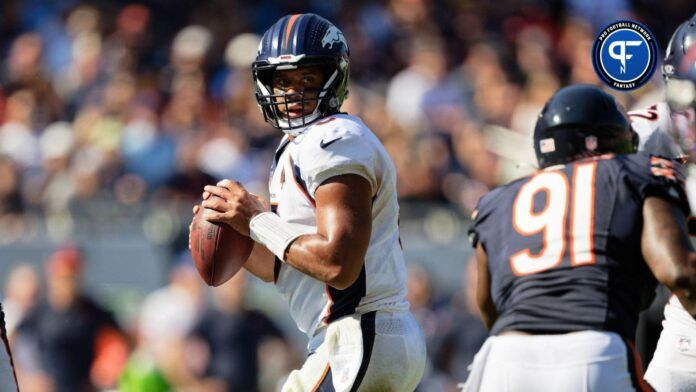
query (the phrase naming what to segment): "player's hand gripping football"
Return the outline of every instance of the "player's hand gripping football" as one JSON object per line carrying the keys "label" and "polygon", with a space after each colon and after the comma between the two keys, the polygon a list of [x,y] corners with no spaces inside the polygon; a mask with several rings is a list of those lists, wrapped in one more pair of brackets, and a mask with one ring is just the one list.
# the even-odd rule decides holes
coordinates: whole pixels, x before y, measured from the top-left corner
{"label": "player's hand gripping football", "polygon": [[[245,236],[249,236],[249,222],[256,215],[269,209],[267,204],[257,196],[247,191],[242,185],[237,182],[226,179],[219,182],[215,186],[209,185],[204,187],[203,202],[200,206],[213,210],[206,214],[205,219],[211,222],[227,224]],[[212,194],[219,197],[210,197]]]}

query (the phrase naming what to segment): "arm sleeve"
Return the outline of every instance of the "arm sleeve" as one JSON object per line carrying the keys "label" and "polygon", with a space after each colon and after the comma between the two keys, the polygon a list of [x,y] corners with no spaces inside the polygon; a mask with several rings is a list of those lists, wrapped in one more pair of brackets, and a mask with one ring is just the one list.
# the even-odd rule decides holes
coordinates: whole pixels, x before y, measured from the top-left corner
{"label": "arm sleeve", "polygon": [[[317,188],[328,179],[339,175],[354,174],[364,177],[370,185],[373,196],[377,190],[377,171],[378,153],[375,147],[371,145],[360,135],[336,132],[325,136],[322,140],[310,144],[304,154],[300,172],[311,196],[314,197]],[[323,148],[320,143],[326,143]]]}
{"label": "arm sleeve", "polygon": [[659,197],[667,200],[679,206],[687,216],[691,213],[685,189],[685,182],[684,167],[677,160],[644,154],[638,154],[632,165],[628,166],[628,180],[636,191],[641,199],[644,200],[648,197]]}

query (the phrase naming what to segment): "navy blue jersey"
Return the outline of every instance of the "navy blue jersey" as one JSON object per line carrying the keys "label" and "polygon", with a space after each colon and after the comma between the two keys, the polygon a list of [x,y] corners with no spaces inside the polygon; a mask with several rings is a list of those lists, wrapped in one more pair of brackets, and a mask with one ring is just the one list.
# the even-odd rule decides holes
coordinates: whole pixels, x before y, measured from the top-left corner
{"label": "navy blue jersey", "polygon": [[657,196],[676,203],[688,214],[689,208],[683,186],[682,168],[676,162],[642,153],[627,155],[593,157],[568,164],[551,167],[493,190],[480,199],[469,234],[473,244],[481,243],[487,254],[491,281],[491,292],[499,317],[491,330],[493,335],[510,329],[535,333],[560,333],[583,330],[613,331],[633,340],[639,312],[653,298],[656,282],[642,256],[640,244],[643,224],[643,203],[648,196]]}

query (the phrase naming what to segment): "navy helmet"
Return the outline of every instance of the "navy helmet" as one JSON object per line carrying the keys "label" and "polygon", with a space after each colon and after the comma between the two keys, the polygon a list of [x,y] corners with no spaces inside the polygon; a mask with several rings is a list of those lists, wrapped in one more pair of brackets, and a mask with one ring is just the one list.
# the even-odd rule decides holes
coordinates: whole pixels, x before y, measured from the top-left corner
{"label": "navy helmet", "polygon": [[671,109],[677,111],[683,110],[696,105],[694,89],[693,84],[696,80],[696,13],[690,19],[684,22],[676,29],[671,38],[668,45],[662,71],[666,86],[666,95],[667,101]]}
{"label": "navy helmet", "polygon": [[690,48],[696,44],[696,13],[691,18],[682,23],[674,32],[668,44],[662,68],[662,73],[665,78],[678,77],[677,73],[679,65],[683,62],[684,56]]}
{"label": "navy helmet", "polygon": [[[296,14],[286,16],[280,19],[265,32],[260,43],[256,59],[252,65],[252,73],[255,84],[257,101],[266,121],[275,127],[289,134],[296,134],[303,128],[317,120],[333,113],[337,113],[348,94],[347,86],[349,77],[349,50],[345,39],[341,31],[329,21],[315,14]],[[323,71],[325,79],[315,98],[305,97],[304,91],[293,95],[280,94],[274,95],[272,80],[273,73],[277,70],[285,70],[318,65]],[[293,102],[299,102],[303,105],[315,100],[318,104],[313,112],[294,119],[288,119],[279,112],[278,107]]]}
{"label": "navy helmet", "polygon": [[633,153],[638,149],[638,135],[632,128],[629,120],[624,110],[613,97],[596,86],[588,85],[571,85],[556,92],[545,105],[538,118],[534,132],[534,146],[539,168],[570,162],[584,157],[609,153]]}

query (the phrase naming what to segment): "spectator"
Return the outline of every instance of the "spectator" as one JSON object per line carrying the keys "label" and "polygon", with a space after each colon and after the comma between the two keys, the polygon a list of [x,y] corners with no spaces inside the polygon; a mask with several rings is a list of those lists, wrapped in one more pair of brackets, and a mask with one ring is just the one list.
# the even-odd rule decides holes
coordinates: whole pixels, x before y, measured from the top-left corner
{"label": "spectator", "polygon": [[8,58],[0,70],[0,86],[9,91],[15,89],[28,89],[36,101],[33,114],[31,118],[31,123],[27,124],[31,129],[38,129],[45,126],[50,122],[57,120],[61,114],[61,104],[51,85],[50,80],[45,74],[42,67],[43,43],[39,35],[35,33],[25,33],[16,38],[12,44]]}
{"label": "spectator", "polygon": [[433,362],[433,349],[441,338],[445,326],[441,321],[441,316],[437,310],[440,301],[435,298],[436,294],[432,284],[432,277],[426,268],[421,266],[411,265],[407,272],[407,286],[408,292],[407,297],[411,305],[411,310],[423,329],[426,340],[426,347],[428,351],[428,361],[425,373],[418,390],[425,392],[433,390],[446,390],[451,381],[437,368]]}
{"label": "spectator", "polygon": [[[237,275],[220,287],[213,289],[213,297],[212,306],[205,310],[200,320],[192,331],[189,346],[199,351],[201,355],[190,355],[186,358],[199,360],[191,365],[206,383],[213,383],[220,386],[220,390],[254,392],[259,390],[258,381],[260,377],[259,348],[270,339],[284,340],[283,334],[273,322],[260,312],[248,309],[244,303],[246,288],[246,276],[244,271],[240,271]],[[279,356],[288,356],[288,347],[283,344],[276,348],[286,348],[274,354]]]}
{"label": "spectator", "polygon": [[16,163],[7,156],[0,155],[0,214],[3,218],[17,214],[21,214],[24,210],[24,205],[25,201],[22,197],[20,188],[22,179],[20,169]]}
{"label": "spectator", "polygon": [[410,50],[409,66],[397,74],[389,83],[386,96],[389,115],[403,128],[412,132],[420,132],[425,122],[422,102],[424,95],[434,87],[444,75],[444,61],[442,44],[438,37],[421,38],[415,39]]}
{"label": "spectator", "polygon": [[186,336],[188,336],[200,316],[202,309],[202,282],[195,269],[191,257],[188,253],[178,257],[170,272],[169,283],[147,295],[141,306],[138,323],[138,334],[139,346],[145,348],[144,352],[161,370],[165,378],[175,387],[188,384],[192,382],[184,366],[184,360],[186,353],[184,345]]}
{"label": "spectator", "polygon": [[20,165],[24,169],[38,165],[39,161],[38,141],[36,135],[37,131],[34,127],[34,118],[36,111],[36,98],[33,92],[28,89],[18,89],[9,95],[6,103],[5,120],[0,129],[0,153],[8,156]]}
{"label": "spectator", "polygon": [[[81,291],[81,281],[83,264],[82,255],[76,248],[63,248],[54,252],[48,259],[45,266],[47,285],[46,300],[31,310],[17,328],[15,342],[19,352],[35,351],[32,357],[25,357],[37,363],[21,363],[18,356],[17,364],[20,375],[20,386],[22,381],[37,376],[46,380],[55,392],[70,391],[95,391],[100,387],[109,387],[92,376],[105,370],[95,367],[99,357],[109,350],[119,351],[125,343],[118,325],[110,313]],[[108,366],[115,367],[116,376],[126,357],[119,358],[110,358]]]}
{"label": "spectator", "polygon": [[451,378],[454,384],[464,382],[468,376],[468,367],[473,361],[475,355],[489,334],[482,322],[476,300],[476,263],[472,256],[468,261],[463,277],[461,289],[453,295],[448,303],[441,308],[442,321],[445,331],[439,345],[434,348],[433,359],[434,365],[437,369]]}
{"label": "spectator", "polygon": [[11,339],[16,328],[30,309],[36,305],[39,299],[40,291],[40,284],[39,277],[35,269],[29,263],[20,263],[12,268],[5,283],[4,292],[4,296],[2,299],[2,307],[5,314],[5,322],[7,334]]}

